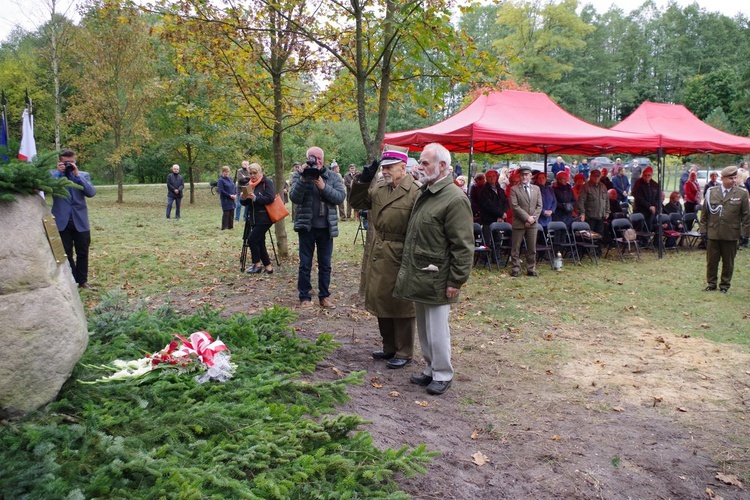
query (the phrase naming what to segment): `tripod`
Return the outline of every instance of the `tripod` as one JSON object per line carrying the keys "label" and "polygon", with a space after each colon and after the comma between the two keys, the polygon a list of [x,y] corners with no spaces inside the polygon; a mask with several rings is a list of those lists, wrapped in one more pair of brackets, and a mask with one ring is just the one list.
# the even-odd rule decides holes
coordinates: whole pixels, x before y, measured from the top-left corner
{"label": "tripod", "polygon": [[[243,242],[240,260],[240,271],[244,273],[246,269],[247,254],[249,246],[248,241],[249,235],[253,227],[250,215],[245,220],[245,224],[243,232]],[[280,263],[276,252],[273,234],[273,224],[267,233],[270,239],[271,244],[274,257],[277,267],[280,267]]]}
{"label": "tripod", "polygon": [[364,247],[365,245],[365,237],[366,237],[365,233],[368,228],[368,220],[367,218],[368,214],[368,210],[358,210],[359,220],[359,226],[355,234],[354,242],[352,243],[356,244],[357,239],[361,234],[361,240]]}

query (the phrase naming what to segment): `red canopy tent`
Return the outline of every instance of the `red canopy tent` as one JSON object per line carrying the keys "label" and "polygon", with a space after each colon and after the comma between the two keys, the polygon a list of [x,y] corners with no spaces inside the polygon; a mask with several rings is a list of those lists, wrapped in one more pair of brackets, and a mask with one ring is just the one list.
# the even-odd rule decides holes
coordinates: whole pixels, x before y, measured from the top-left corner
{"label": "red canopy tent", "polygon": [[458,152],[500,154],[516,153],[601,155],[610,152],[641,154],[658,150],[660,136],[653,134],[615,131],[590,124],[566,112],[543,93],[504,90],[483,93],[464,109],[443,121],[426,128],[385,134],[384,143],[405,146],[417,151],[431,142],[439,142],[451,151]]}
{"label": "red canopy tent", "polygon": [[703,122],[682,105],[644,102],[629,116],[610,130],[624,132],[634,132],[648,134],[659,134],[661,154],[687,155],[699,153],[750,153],[750,138],[733,135],[719,130]]}

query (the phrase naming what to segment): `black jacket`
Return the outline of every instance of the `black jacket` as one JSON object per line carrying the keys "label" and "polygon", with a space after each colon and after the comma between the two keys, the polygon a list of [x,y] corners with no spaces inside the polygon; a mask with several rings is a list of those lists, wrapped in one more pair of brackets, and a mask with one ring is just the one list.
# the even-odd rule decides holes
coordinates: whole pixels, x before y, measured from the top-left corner
{"label": "black jacket", "polygon": [[252,225],[271,225],[272,223],[267,213],[266,206],[274,201],[275,195],[274,183],[267,177],[263,175],[262,179],[255,187],[253,191],[256,197],[254,201],[249,198],[240,199],[240,204],[252,207],[252,212],[248,215]]}
{"label": "black jacket", "polygon": [[[184,182],[182,176],[178,173],[173,172],[168,175],[166,183],[167,182],[168,196],[174,198],[180,198],[183,196]],[[179,190],[179,193],[174,193],[175,189]]]}
{"label": "black jacket", "polygon": [[493,190],[489,183],[485,183],[478,192],[477,200],[479,207],[479,214],[481,223],[485,225],[502,219],[503,215],[507,212],[508,205],[508,201],[504,191],[499,185],[495,186],[497,191]]}

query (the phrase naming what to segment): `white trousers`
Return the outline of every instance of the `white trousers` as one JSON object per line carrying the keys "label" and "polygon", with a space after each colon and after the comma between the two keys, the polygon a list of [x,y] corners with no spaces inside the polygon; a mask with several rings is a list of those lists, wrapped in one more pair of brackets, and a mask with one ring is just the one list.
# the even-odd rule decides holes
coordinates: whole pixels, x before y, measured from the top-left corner
{"label": "white trousers", "polygon": [[448,320],[450,309],[450,304],[438,305],[432,305],[415,302],[417,328],[423,357],[427,365],[423,373],[437,381],[448,381],[453,379],[454,371],[451,362],[450,330]]}

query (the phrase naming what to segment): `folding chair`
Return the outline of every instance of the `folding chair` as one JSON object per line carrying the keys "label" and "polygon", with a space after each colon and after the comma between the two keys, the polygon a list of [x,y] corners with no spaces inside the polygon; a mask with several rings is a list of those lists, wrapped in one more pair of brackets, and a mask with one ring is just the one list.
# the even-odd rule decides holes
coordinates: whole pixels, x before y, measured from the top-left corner
{"label": "folding chair", "polygon": [[[628,250],[628,254],[632,256],[632,247],[635,247],[637,259],[640,260],[640,250],[636,234],[636,238],[631,241],[624,236],[625,231],[629,229],[634,230],[634,229],[629,219],[625,218],[612,219],[611,226],[615,247],[622,262],[624,262],[624,256],[623,249],[627,246]],[[609,252],[609,247],[604,257],[606,258]]]}
{"label": "folding chair", "polygon": [[572,238],[565,223],[561,221],[550,221],[547,228],[549,237],[552,247],[553,253],[560,252],[564,259],[567,254],[571,258],[574,264],[580,264],[580,259],[577,250],[577,244]]}
{"label": "folding chair", "polygon": [[551,270],[554,270],[554,261],[553,256],[552,247],[550,243],[546,232],[544,227],[538,224],[537,229],[537,239],[536,243],[537,261],[538,261],[545,256],[549,262]]}
{"label": "folding chair", "polygon": [[643,214],[639,212],[633,212],[628,216],[632,227],[636,232],[638,238],[642,240],[644,243],[639,245],[643,248],[651,248],[652,250],[656,250],[654,245],[655,233],[651,231],[647,222]]}
{"label": "folding chair", "polygon": [[688,249],[695,249],[697,245],[702,239],[701,234],[696,229],[696,225],[698,222],[698,217],[697,213],[686,213],[683,218],[683,240]]}
{"label": "folding chair", "polygon": [[[492,261],[491,257],[492,249],[485,244],[482,226],[478,223],[473,223],[473,228],[475,244],[474,251],[474,264],[475,266],[478,260],[482,259],[486,265],[491,271],[492,267]],[[498,269],[499,271],[499,264]]]}
{"label": "folding chair", "polygon": [[[658,215],[657,222],[661,227],[661,241],[659,242],[664,250],[675,250],[675,252],[679,252],[679,245],[682,234],[674,229],[671,222],[670,214],[665,214],[663,213]],[[658,227],[657,229],[657,235],[658,233]]]}
{"label": "folding chair", "polygon": [[669,214],[669,218],[671,229],[679,233],[680,235],[679,246],[683,249],[688,243],[686,236],[687,232],[686,226],[684,220],[683,215],[679,213],[673,213]]}
{"label": "folding chair", "polygon": [[[494,222],[489,227],[491,238],[489,242],[492,253],[495,263],[499,266],[501,262],[506,268],[509,261],[512,248],[512,227],[510,223],[504,222]],[[504,259],[500,258],[505,255]]]}
{"label": "folding chair", "polygon": [[571,228],[573,233],[573,237],[579,250],[579,257],[581,254],[581,250],[585,250],[588,258],[598,266],[598,252],[600,252],[600,246],[593,237],[593,233],[588,223],[579,221],[577,222],[573,222]]}

